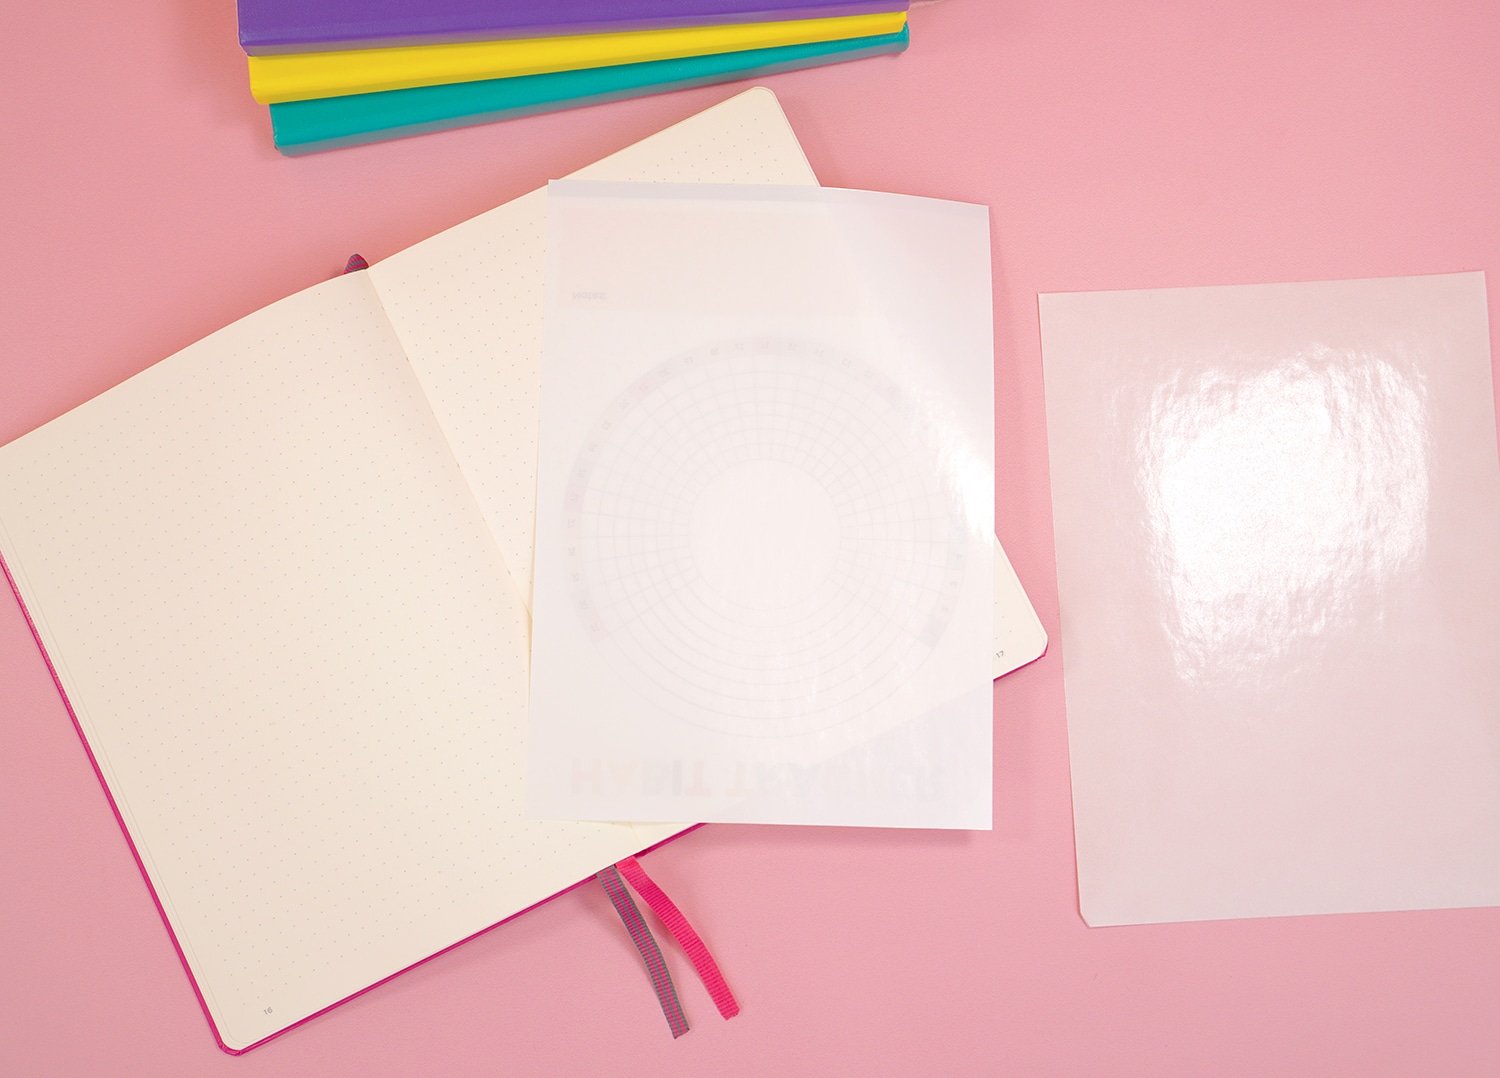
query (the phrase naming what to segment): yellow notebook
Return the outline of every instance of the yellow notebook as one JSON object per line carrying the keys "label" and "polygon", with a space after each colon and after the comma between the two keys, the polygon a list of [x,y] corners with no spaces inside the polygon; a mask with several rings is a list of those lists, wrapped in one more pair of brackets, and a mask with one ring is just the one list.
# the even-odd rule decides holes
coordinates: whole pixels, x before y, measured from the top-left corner
{"label": "yellow notebook", "polygon": [[445,44],[253,56],[249,57],[251,90],[258,102],[273,103],[670,59],[900,32],[906,23],[905,11],[853,16]]}

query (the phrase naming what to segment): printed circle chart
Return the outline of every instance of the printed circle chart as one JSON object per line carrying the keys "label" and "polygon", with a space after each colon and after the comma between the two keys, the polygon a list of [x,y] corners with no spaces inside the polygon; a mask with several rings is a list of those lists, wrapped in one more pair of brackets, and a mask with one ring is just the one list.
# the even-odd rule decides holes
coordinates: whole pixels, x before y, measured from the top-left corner
{"label": "printed circle chart", "polygon": [[634,382],[597,418],[569,478],[564,506],[570,578],[579,617],[613,669],[651,705],[705,730],[749,737],[789,737],[822,732],[866,714],[889,698],[928,658],[952,617],[965,569],[964,523],[954,485],[933,474],[921,410],[891,379],[853,358],[804,341],[760,338],[713,344],[663,362]]}

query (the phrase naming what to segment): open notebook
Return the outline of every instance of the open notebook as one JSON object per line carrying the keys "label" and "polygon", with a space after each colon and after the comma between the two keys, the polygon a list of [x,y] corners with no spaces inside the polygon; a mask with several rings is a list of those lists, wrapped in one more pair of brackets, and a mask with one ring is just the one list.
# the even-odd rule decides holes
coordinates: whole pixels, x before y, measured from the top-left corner
{"label": "open notebook", "polygon": [[[372,268],[310,288],[250,315],[0,450],[0,544],[15,588],[135,851],[222,1048],[239,1052],[681,830],[682,826],[527,821],[522,813],[545,206],[539,191],[457,226]],[[600,179],[796,183],[816,182],[773,94],[752,89],[581,171]],[[1019,589],[996,622],[1011,667],[1046,644]],[[1001,555],[1001,588],[1015,583]]]}

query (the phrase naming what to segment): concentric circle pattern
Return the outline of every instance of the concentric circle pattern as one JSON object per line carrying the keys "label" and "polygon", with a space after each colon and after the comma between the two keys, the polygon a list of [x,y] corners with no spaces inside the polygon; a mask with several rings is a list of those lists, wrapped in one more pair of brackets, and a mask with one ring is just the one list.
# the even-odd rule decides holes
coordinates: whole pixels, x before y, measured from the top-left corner
{"label": "concentric circle pattern", "polygon": [[692,724],[724,733],[768,737],[813,733],[863,715],[887,698],[927,658],[951,617],[963,573],[963,531],[953,493],[932,475],[916,409],[894,383],[859,361],[806,343],[778,338],[721,343],[665,361],[636,381],[599,417],[570,476],[565,505],[571,579],[580,617],[607,660],[651,703]]}

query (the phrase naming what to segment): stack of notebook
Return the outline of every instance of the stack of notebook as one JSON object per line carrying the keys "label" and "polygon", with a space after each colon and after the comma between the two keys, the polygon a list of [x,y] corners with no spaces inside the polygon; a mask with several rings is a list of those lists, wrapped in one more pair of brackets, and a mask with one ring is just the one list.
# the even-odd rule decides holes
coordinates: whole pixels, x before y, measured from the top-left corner
{"label": "stack of notebook", "polygon": [[414,4],[407,0],[239,0],[240,41],[248,54],[251,89],[256,99],[270,106],[275,145],[284,153],[295,154],[782,72],[902,51],[908,45],[907,0],[461,0]]}

